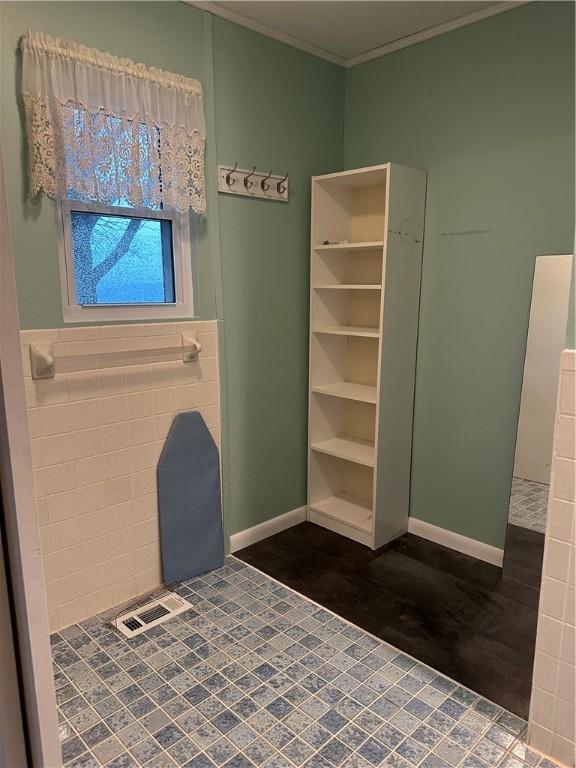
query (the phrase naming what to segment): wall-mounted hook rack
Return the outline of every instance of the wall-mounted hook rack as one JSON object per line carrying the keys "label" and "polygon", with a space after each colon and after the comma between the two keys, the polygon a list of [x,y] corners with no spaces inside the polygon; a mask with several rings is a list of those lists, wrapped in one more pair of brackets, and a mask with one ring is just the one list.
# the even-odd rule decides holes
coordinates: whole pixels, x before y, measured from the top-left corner
{"label": "wall-mounted hook rack", "polygon": [[250,179],[255,176],[256,172],[256,168],[254,165],[252,172],[244,176],[244,180],[243,181],[245,189],[248,191],[255,185],[255,181],[251,181]]}
{"label": "wall-mounted hook rack", "polygon": [[[272,200],[288,201],[288,174],[272,174],[271,170],[267,172],[258,171],[255,166],[250,170],[238,168],[237,162],[233,165],[218,165],[218,191],[227,193]],[[235,183],[241,179],[241,183]]]}
{"label": "wall-mounted hook rack", "polygon": [[270,171],[266,177],[262,178],[260,184],[262,191],[266,193],[270,188],[271,185],[267,183],[268,181],[272,176],[272,170],[270,170]]}
{"label": "wall-mounted hook rack", "polygon": [[225,178],[226,184],[230,189],[235,184],[236,180],[233,176],[236,171],[237,167],[237,163],[235,163],[234,168],[231,169],[227,172]]}
{"label": "wall-mounted hook rack", "polygon": [[288,180],[288,172],[284,177],[277,182],[276,187],[278,194],[282,195],[287,188]]}

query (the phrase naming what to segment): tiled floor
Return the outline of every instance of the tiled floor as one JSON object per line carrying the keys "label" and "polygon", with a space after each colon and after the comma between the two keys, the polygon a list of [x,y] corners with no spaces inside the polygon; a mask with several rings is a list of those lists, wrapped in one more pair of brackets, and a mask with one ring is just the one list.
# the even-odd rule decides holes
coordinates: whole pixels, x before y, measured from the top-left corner
{"label": "tiled floor", "polygon": [[[543,534],[510,525],[504,570],[409,533],[374,551],[345,537],[305,521],[235,553],[238,558],[379,638],[522,718],[528,717],[536,636],[539,596],[538,586],[526,586],[533,561],[533,549],[526,549],[517,538],[544,538]],[[515,580],[506,578],[510,570]]]}
{"label": "tiled floor", "polygon": [[526,722],[439,674],[234,558],[228,558],[223,568],[182,584],[177,591],[192,603],[189,611],[131,640],[124,639],[97,617],[62,631],[52,637],[64,761],[67,768],[106,766],[113,768],[186,766],[190,768],[295,768],[373,768],[378,765],[393,768],[488,768],[555,767],[522,744]]}
{"label": "tiled floor", "polygon": [[509,523],[545,534],[549,485],[514,477],[512,481],[512,486],[509,510]]}

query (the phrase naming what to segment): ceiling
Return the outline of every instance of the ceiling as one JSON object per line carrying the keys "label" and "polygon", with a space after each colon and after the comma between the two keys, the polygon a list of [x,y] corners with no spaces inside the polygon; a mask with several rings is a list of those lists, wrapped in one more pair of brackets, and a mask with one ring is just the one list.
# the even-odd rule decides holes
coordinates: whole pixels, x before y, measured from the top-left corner
{"label": "ceiling", "polygon": [[246,2],[242,0],[219,0],[210,2],[194,2],[195,5],[344,66],[351,66],[506,10],[523,3],[511,2],[491,2],[419,0],[407,1],[349,0],[262,0]]}

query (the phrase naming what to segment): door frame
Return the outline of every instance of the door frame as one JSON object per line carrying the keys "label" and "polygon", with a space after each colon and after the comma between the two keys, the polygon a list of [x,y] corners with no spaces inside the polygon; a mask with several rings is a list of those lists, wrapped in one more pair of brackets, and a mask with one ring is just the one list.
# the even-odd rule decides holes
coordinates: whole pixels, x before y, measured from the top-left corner
{"label": "door frame", "polygon": [[52,670],[48,614],[35,501],[31,451],[26,408],[14,266],[10,244],[6,193],[0,140],[0,484],[2,497],[5,555],[16,636],[21,698],[24,704],[25,726],[29,750],[28,764],[35,768],[56,768],[62,764],[54,682]]}
{"label": "door frame", "polygon": [[15,636],[12,619],[12,607],[4,554],[3,527],[3,513],[0,493],[0,690],[2,694],[0,698],[0,765],[18,767],[28,765],[22,704],[18,674]]}

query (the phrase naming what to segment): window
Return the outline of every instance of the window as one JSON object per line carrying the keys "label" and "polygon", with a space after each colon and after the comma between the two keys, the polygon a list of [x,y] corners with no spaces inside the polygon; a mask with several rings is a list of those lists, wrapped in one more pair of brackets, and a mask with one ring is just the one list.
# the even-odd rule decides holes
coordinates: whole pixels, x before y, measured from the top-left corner
{"label": "window", "polygon": [[[64,252],[64,319],[68,321],[135,319],[193,315],[191,281],[189,237],[188,214],[169,213],[155,201],[156,182],[161,176],[162,145],[159,131],[142,123],[102,114],[92,115],[70,104],[62,112],[70,135],[75,139],[66,145],[65,159],[68,179],[67,200],[61,203]],[[137,147],[139,184],[145,207],[135,208],[125,199],[115,199],[114,204],[82,203],[86,187],[86,175],[90,177],[96,197],[110,198],[110,178],[119,193],[127,189],[126,168],[134,165],[123,160],[127,153],[130,157]],[[93,136],[93,144],[98,144],[96,167],[91,163],[86,174],[83,167],[84,144],[81,138],[87,135]]]}
{"label": "window", "polygon": [[152,319],[193,316],[189,216],[163,210],[143,209],[104,205],[66,200],[58,205],[61,252],[61,271],[64,319],[69,322]]}
{"label": "window", "polygon": [[22,38],[22,87],[28,142],[29,188],[31,195],[45,194],[57,201],[64,320],[70,322],[113,320],[158,319],[193,316],[190,240],[190,212],[204,216],[206,209],[204,174],[205,129],[201,84],[197,80],[118,58],[78,43],[31,32]]}

